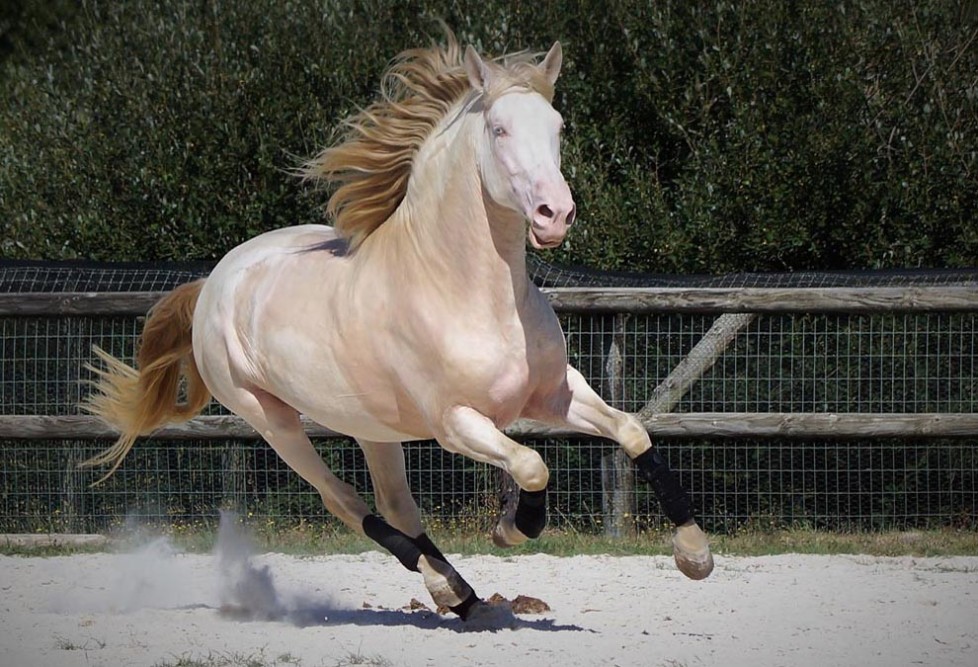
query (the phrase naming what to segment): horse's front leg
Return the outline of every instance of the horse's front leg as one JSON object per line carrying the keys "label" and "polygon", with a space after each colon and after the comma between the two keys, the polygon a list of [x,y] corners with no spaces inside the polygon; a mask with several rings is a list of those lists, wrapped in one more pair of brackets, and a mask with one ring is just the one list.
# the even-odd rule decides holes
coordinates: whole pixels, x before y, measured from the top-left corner
{"label": "horse's front leg", "polygon": [[711,573],[714,565],[707,536],[695,522],[689,497],[678,478],[658,451],[654,449],[647,431],[636,417],[608,406],[597,394],[577,370],[568,365],[566,382],[551,395],[536,401],[526,416],[548,424],[608,438],[619,442],[636,466],[639,476],[651,485],[666,515],[678,527],[673,539],[674,553],[678,568],[691,579],[703,579]]}
{"label": "horse's front leg", "polygon": [[464,406],[455,406],[444,415],[438,440],[446,449],[501,468],[510,474],[521,490],[515,515],[503,515],[493,532],[493,541],[497,546],[506,547],[515,546],[541,534],[546,524],[546,489],[549,478],[549,472],[541,456],[535,451],[514,441],[499,430],[491,420],[474,409]]}

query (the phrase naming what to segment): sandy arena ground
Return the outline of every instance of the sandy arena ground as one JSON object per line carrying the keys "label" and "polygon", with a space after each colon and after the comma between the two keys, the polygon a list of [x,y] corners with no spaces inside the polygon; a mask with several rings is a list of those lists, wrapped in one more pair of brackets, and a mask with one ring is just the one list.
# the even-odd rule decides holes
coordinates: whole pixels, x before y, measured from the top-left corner
{"label": "sandy arena ground", "polygon": [[686,580],[667,557],[457,557],[452,562],[485,598],[496,591],[510,599],[522,594],[544,599],[552,609],[541,614],[500,615],[489,629],[471,629],[456,618],[404,608],[414,598],[430,604],[419,575],[408,573],[390,556],[376,552],[353,556],[297,557],[274,554],[249,556],[244,540],[226,535],[213,555],[177,554],[161,539],[130,553],[53,557],[0,557],[0,665],[7,667],[225,666],[456,665],[622,665],[663,666],[880,665],[978,665],[978,557],[925,559],[830,556],[718,557],[715,573],[703,583]]}

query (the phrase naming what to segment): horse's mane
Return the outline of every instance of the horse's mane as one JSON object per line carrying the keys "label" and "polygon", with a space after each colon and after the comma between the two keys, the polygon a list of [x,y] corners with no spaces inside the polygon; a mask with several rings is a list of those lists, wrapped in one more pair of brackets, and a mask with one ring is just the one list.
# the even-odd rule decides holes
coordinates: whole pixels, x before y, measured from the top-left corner
{"label": "horse's mane", "polygon": [[[352,251],[393,214],[405,196],[414,158],[433,130],[452,109],[473,92],[463,64],[463,53],[453,33],[445,27],[446,45],[407,50],[398,55],[382,77],[379,99],[344,121],[344,133],[337,144],[325,150],[304,165],[301,173],[305,178],[339,184],[327,204],[327,214],[333,217],[336,231],[349,242]],[[522,51],[486,63],[493,72],[491,90],[485,91],[488,103],[504,91],[514,87],[524,87],[539,93],[549,100],[553,97],[553,86],[535,63],[535,55]]]}

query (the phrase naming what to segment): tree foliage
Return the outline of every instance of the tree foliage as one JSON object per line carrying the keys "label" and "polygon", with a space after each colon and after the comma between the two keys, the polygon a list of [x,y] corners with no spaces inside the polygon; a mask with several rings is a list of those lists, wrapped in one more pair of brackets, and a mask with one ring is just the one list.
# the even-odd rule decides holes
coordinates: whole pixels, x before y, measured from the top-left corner
{"label": "tree foliage", "polygon": [[322,221],[324,196],[300,184],[290,170],[329,142],[343,117],[372,98],[385,65],[397,52],[438,39],[436,17],[445,19],[463,40],[492,55],[522,48],[545,49],[557,38],[566,46],[556,105],[567,120],[563,165],[580,208],[579,223],[564,247],[548,254],[552,261],[623,270],[698,272],[974,265],[978,246],[978,19],[968,3],[896,3],[880,0],[823,3],[562,0],[548,2],[343,0],[224,2],[214,0],[37,2],[15,0],[0,12],[0,248],[3,257],[90,258],[101,260],[211,259],[267,228]]}

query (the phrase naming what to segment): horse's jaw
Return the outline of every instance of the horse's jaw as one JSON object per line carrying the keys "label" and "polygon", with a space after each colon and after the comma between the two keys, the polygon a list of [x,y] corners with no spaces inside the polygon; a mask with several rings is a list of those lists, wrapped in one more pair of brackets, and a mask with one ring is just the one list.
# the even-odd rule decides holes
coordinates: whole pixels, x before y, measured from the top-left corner
{"label": "horse's jaw", "polygon": [[512,264],[524,265],[527,241],[535,248],[540,249],[533,237],[532,231],[528,229],[527,221],[522,213],[495,201],[484,188],[483,193],[483,204],[488,227],[496,254]]}
{"label": "horse's jaw", "polygon": [[528,239],[530,244],[534,249],[541,250],[553,249],[561,245],[566,235],[566,230],[564,233],[547,235],[539,232],[530,224],[527,234]]}

